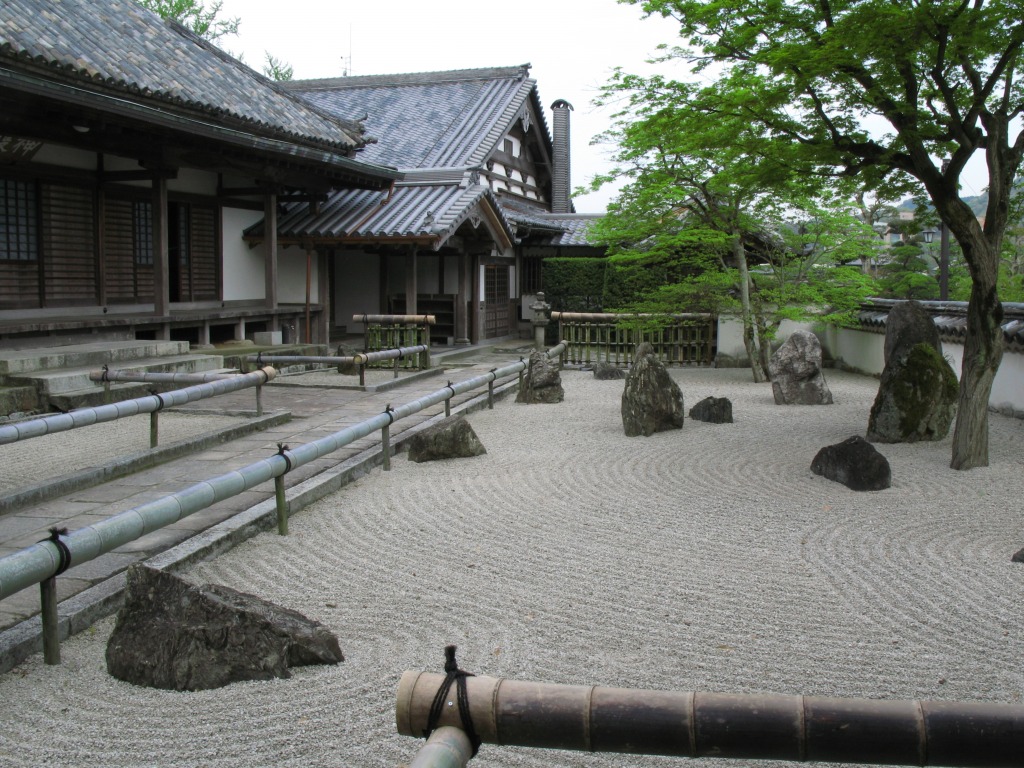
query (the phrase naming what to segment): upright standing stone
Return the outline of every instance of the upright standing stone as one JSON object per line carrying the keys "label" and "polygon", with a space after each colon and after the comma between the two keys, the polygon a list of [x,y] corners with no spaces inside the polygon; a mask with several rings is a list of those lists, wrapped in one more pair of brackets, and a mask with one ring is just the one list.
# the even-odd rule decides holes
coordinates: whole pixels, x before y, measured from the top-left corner
{"label": "upright standing stone", "polygon": [[561,383],[559,365],[556,360],[551,362],[544,351],[534,350],[531,354],[522,386],[517,394],[516,402],[529,404],[542,403],[557,403],[564,401],[564,390]]}
{"label": "upright standing stone", "polygon": [[678,385],[671,377],[665,367],[653,353],[638,354],[638,358],[626,377],[621,403],[621,412],[625,434],[629,436],[648,436],[656,432],[682,428],[684,422],[683,395]]}
{"label": "upright standing stone", "polygon": [[772,356],[769,362],[769,374],[772,380],[773,392],[776,404],[816,405],[833,404],[833,397],[823,375],[822,366],[823,357],[820,342],[814,334],[808,331],[797,330],[789,338]]}
{"label": "upright standing stone", "polygon": [[880,380],[878,392],[869,415],[867,439],[874,442],[894,443],[941,440],[947,435],[955,414],[959,387],[955,374],[944,358],[938,331],[929,313],[918,302],[908,301],[893,305],[886,322],[885,365]]}
{"label": "upright standing stone", "polygon": [[928,343],[922,342],[913,347],[904,355],[894,354],[886,365],[881,377],[877,394],[869,415],[867,439],[873,442],[893,443],[942,440],[947,435],[956,411],[959,387],[957,378],[946,360]]}
{"label": "upright standing stone", "polygon": [[884,346],[884,361],[886,365],[894,358],[905,358],[913,347],[920,343],[926,343],[941,355],[942,348],[938,330],[931,316],[918,301],[907,301],[895,304],[889,311],[886,321],[886,332]]}

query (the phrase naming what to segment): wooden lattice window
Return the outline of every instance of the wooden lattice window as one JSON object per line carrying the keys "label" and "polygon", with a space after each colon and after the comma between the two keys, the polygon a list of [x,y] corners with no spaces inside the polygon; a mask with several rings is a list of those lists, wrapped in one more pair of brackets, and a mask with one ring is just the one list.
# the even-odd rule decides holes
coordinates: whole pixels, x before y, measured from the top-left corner
{"label": "wooden lattice window", "polygon": [[0,259],[19,261],[36,261],[39,255],[37,186],[34,182],[0,179]]}
{"label": "wooden lattice window", "polygon": [[153,228],[152,205],[149,201],[132,201],[133,258],[136,265],[145,266],[153,266]]}

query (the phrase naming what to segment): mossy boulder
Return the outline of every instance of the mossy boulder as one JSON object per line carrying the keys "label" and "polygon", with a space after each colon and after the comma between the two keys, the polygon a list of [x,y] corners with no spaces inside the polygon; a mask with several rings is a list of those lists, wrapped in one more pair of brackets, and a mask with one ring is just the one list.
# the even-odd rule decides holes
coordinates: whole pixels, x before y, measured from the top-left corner
{"label": "mossy boulder", "polygon": [[947,435],[955,413],[959,386],[955,373],[947,362],[931,344],[924,342],[912,346],[905,356],[891,358],[883,371],[878,392],[870,413],[867,435],[868,441],[888,443],[942,440]]}

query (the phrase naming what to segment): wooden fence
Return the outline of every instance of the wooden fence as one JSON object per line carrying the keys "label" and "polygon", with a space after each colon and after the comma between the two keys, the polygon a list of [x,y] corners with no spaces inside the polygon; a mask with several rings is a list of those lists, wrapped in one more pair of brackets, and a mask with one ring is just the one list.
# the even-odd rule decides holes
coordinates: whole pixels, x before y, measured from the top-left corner
{"label": "wooden fence", "polygon": [[636,346],[643,341],[651,343],[659,359],[667,365],[711,365],[715,358],[717,347],[717,318],[708,314],[685,314],[661,315],[558,312],[551,312],[551,319],[559,323],[559,338],[567,343],[566,362],[573,364],[589,364],[604,362],[623,367],[632,363]]}
{"label": "wooden fence", "polygon": [[376,352],[423,345],[428,348],[428,352],[402,358],[396,362],[386,361],[368,364],[370,368],[391,368],[395,366],[406,369],[424,369],[430,367],[430,328],[437,321],[433,315],[381,315],[355,314],[352,321],[364,324],[364,352]]}

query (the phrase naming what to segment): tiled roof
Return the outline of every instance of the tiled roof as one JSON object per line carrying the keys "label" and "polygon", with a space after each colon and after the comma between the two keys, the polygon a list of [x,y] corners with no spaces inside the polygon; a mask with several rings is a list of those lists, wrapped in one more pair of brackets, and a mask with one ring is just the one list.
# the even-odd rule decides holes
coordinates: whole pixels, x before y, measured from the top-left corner
{"label": "tiled roof", "polygon": [[601,218],[601,214],[554,214],[503,196],[500,200],[507,215],[516,224],[517,236],[521,239],[528,240],[528,245],[547,247],[580,246],[601,247],[590,237],[590,227],[597,220]]}
{"label": "tiled roof", "polygon": [[177,24],[169,22],[129,0],[5,0],[0,5],[0,67],[28,72],[91,91],[195,115],[259,135],[346,151],[365,144],[360,124],[322,113]]}
{"label": "tiled roof", "polygon": [[[281,217],[278,223],[278,235],[281,240],[311,238],[326,240],[405,240],[421,242],[438,248],[487,201],[511,241],[511,225],[503,216],[492,193],[485,187],[458,181],[418,181],[396,183],[392,194],[357,190],[339,191],[314,215],[306,204],[299,204]],[[262,236],[262,223],[247,231],[246,236],[258,238]]]}
{"label": "tiled roof", "polygon": [[[963,344],[967,334],[967,302],[945,301],[921,301],[920,304],[931,314],[941,339]],[[1004,320],[1002,326],[1004,341],[1007,348],[1016,351],[1024,351],[1024,304],[1003,302]],[[889,310],[896,304],[898,300],[873,299],[861,308],[858,317],[860,327],[885,334]]]}
{"label": "tiled roof", "polygon": [[537,83],[529,77],[529,65],[522,66],[423,73],[349,77],[291,82],[285,86],[319,108],[337,116],[362,118],[378,143],[366,147],[360,155],[363,160],[404,169],[434,167],[461,167],[481,164],[497,145],[517,116],[523,113]]}

